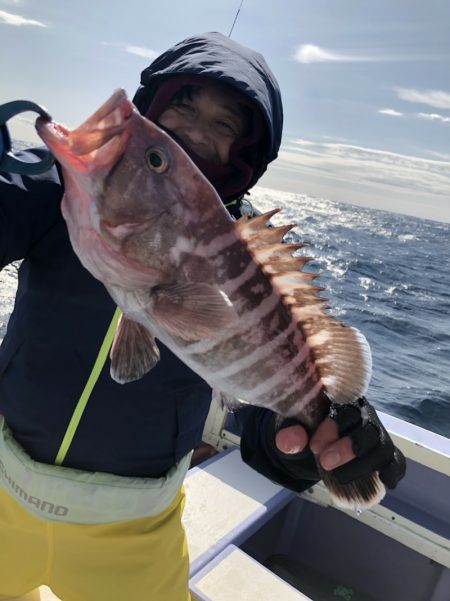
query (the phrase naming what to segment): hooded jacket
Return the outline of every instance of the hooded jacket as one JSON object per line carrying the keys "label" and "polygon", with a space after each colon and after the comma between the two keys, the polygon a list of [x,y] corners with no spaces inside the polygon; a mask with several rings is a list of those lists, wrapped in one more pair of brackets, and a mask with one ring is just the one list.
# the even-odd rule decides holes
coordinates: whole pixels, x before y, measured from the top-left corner
{"label": "hooded jacket", "polygon": [[[57,165],[43,175],[30,177],[6,174],[0,175],[0,268],[16,260],[21,260],[15,304],[0,351],[0,410],[16,439],[36,461],[53,463],[75,407],[87,380],[115,309],[114,304],[103,285],[87,272],[73,252],[60,208],[63,189],[61,174]],[[211,397],[210,387],[160,343],[161,361],[141,380],[120,386],[110,378],[108,360],[92,393],[65,461],[65,466],[92,471],[101,471],[127,476],[161,476],[190,450],[199,444]],[[280,141],[282,122],[281,100],[275,79],[260,55],[217,33],[194,37],[174,46],[144,70],[135,102],[141,112],[145,112],[163,78],[180,73],[202,74],[227,83],[243,92],[258,106],[264,117],[266,131],[265,145],[261,147],[252,182],[254,183],[277,154]],[[266,453],[261,424],[269,416],[258,409],[258,421],[252,422],[250,409],[246,437],[251,441],[247,455],[258,456],[258,470],[264,471]],[[24,154],[33,161],[33,151]],[[269,476],[276,479],[273,466]],[[257,450],[263,445],[261,458]]]}
{"label": "hooded jacket", "polygon": [[[141,74],[141,84],[134,97],[133,101],[141,113],[145,114],[162,83],[176,76],[185,75],[207,77],[228,85],[235,90],[243,94],[260,113],[263,120],[264,133],[252,149],[251,157],[245,157],[252,162],[253,175],[248,183],[248,188],[252,187],[266,170],[268,164],[276,158],[280,147],[283,124],[283,113],[281,96],[278,84],[262,55],[253,50],[243,46],[220,33],[214,32],[194,36],[186,39],[165,52],[152,62]],[[234,154],[242,154],[249,150],[238,143],[237,148],[231,148],[231,162]],[[243,194],[247,188],[235,191],[236,195]]]}

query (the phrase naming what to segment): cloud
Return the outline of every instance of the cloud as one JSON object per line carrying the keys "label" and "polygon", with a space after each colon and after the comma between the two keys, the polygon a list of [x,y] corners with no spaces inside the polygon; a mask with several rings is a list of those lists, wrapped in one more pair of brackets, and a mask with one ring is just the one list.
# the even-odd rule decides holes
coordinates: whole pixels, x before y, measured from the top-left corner
{"label": "cloud", "polygon": [[397,117],[403,116],[403,113],[397,111],[393,109],[385,108],[387,109],[382,109],[378,111],[381,114]]}
{"label": "cloud", "polygon": [[3,11],[0,11],[0,22],[7,25],[18,26],[26,26],[47,27],[47,25],[39,21],[28,19],[19,15],[14,14]]}
{"label": "cloud", "polygon": [[427,90],[423,91],[415,89],[398,87],[396,90],[399,98],[408,102],[425,104],[437,108],[446,109],[450,109],[450,93],[440,90]]}
{"label": "cloud", "polygon": [[362,57],[359,57],[355,55],[347,55],[334,51],[325,49],[315,45],[309,44],[305,44],[297,47],[294,56],[295,60],[301,63],[306,64],[321,62],[352,62],[366,60]]}
{"label": "cloud", "polygon": [[325,143],[302,139],[289,141],[288,145],[283,145],[279,157],[279,165],[294,171],[297,175],[303,173],[308,176],[314,176],[334,182],[341,182],[354,187],[364,186],[379,191],[413,194],[421,198],[432,196],[447,200],[450,187],[450,161],[445,161],[398,154],[391,152],[345,144]]}
{"label": "cloud", "polygon": [[450,154],[446,154],[434,151],[428,150],[427,153],[439,159],[450,162]]}
{"label": "cloud", "polygon": [[351,141],[350,140],[346,138],[342,137],[334,136],[321,135],[322,139],[329,141],[336,142],[342,142],[346,143]]}
{"label": "cloud", "polygon": [[417,117],[422,118],[420,119],[425,119],[433,121],[440,121],[444,123],[450,123],[450,117],[446,117],[438,114],[432,113],[417,113]]}
{"label": "cloud", "polygon": [[130,54],[146,58],[152,60],[159,56],[160,52],[149,48],[138,46],[121,43],[105,42],[101,42],[103,45],[117,48]]}
{"label": "cloud", "polygon": [[423,60],[438,60],[442,58],[438,56],[414,55],[385,54],[381,54],[377,51],[373,51],[368,54],[360,54],[352,52],[348,53],[324,48],[311,44],[304,44],[296,47],[293,58],[300,63],[305,64],[331,62],[339,62],[343,63],[348,62],[399,62]]}
{"label": "cloud", "polygon": [[444,123],[450,123],[450,118],[436,113],[426,113],[422,112],[416,113],[404,113],[397,111],[393,109],[385,108],[387,109],[380,109],[377,113],[395,117],[401,117],[406,116],[412,118],[417,118],[425,120],[434,121],[438,121]]}
{"label": "cloud", "polygon": [[137,46],[133,46],[125,45],[124,50],[129,53],[152,60],[159,56],[160,52],[144,47]]}

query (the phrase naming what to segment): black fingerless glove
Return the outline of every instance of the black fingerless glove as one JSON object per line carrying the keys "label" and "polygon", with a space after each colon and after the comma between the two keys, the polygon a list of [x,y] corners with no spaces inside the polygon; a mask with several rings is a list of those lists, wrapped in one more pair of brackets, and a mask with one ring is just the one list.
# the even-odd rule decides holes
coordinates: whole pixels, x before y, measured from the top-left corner
{"label": "black fingerless glove", "polygon": [[[383,483],[389,488],[394,488],[398,482],[405,475],[406,463],[403,454],[394,445],[389,435],[379,419],[374,409],[364,397],[350,405],[331,405],[331,417],[337,422],[339,437],[350,436],[356,458],[348,463],[335,469],[333,473],[342,485],[365,476],[377,470]],[[289,419],[283,420],[279,426],[277,417],[272,413],[264,409],[252,408],[255,413],[251,419],[246,418],[241,437],[241,453],[244,461],[270,479],[296,492],[301,492],[319,481],[320,477],[314,456],[308,448],[298,454],[287,454],[280,451],[275,444],[275,436],[280,429],[298,424],[297,420]]]}
{"label": "black fingerless glove", "polygon": [[342,485],[369,474],[374,471],[378,471],[381,480],[387,488],[393,489],[404,476],[406,469],[406,462],[402,453],[393,443],[388,433],[379,419],[375,410],[364,397],[351,404],[345,405],[332,404],[330,415],[336,422],[338,427],[339,437],[347,436],[351,439],[353,448],[356,458],[348,463],[333,470],[333,474]]}
{"label": "black fingerless glove", "polygon": [[[266,409],[250,406],[238,412],[242,428],[240,449],[243,461],[249,465],[255,470],[272,481],[295,492],[301,492],[312,486],[320,479],[313,454],[309,450],[293,455],[285,454],[278,450],[275,444],[275,437],[277,430],[275,424],[276,417],[274,413]],[[285,424],[289,425],[299,423],[293,420],[285,420]]]}

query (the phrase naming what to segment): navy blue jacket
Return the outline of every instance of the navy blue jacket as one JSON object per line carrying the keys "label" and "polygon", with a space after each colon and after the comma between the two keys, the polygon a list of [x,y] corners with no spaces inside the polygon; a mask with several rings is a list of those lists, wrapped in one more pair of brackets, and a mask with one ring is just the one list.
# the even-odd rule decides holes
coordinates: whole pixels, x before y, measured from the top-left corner
{"label": "navy blue jacket", "polygon": [[[13,261],[22,259],[16,301],[0,351],[0,410],[17,440],[36,461],[53,463],[75,407],[90,373],[116,306],[103,286],[84,269],[71,247],[60,207],[63,191],[62,178],[56,166],[43,175],[31,177],[0,174],[0,269]],[[199,444],[211,397],[210,387],[158,341],[161,352],[161,361],[141,380],[121,386],[110,378],[108,360],[92,393],[65,461],[65,466],[129,476],[160,476],[187,452]],[[259,174],[277,154],[281,136],[282,114],[278,86],[261,56],[216,33],[190,39],[166,53],[144,72],[136,103],[143,113],[154,92],[155,81],[168,71],[176,73],[184,67],[188,72],[205,71],[205,52],[211,54],[208,75],[220,79],[225,67],[228,81],[243,91],[249,91],[266,119],[267,135],[261,162],[255,169]],[[242,414],[241,421],[244,427],[242,446],[244,459],[271,478],[300,491],[307,486],[289,480],[267,440],[266,431],[273,414],[264,410],[249,407]]]}
{"label": "navy blue jacket", "polygon": [[[62,191],[57,172],[54,168],[42,176],[31,178],[17,176],[0,179],[0,268],[17,259],[24,259],[19,270],[19,282],[15,305],[0,352],[0,410],[18,441],[36,460],[48,463],[53,462],[74,409],[89,375],[115,308],[105,288],[84,269],[72,249],[60,210]],[[125,475],[158,475],[168,470],[178,459],[199,443],[211,396],[209,386],[160,344],[162,360],[146,377],[134,383],[119,385],[110,378],[108,361],[94,389],[64,465],[95,471],[104,471]]]}

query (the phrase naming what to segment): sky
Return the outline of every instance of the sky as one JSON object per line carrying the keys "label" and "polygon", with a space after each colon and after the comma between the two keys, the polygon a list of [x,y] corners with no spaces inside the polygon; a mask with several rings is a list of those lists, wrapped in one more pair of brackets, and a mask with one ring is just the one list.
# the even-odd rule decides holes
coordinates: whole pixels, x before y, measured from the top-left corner
{"label": "sky", "polygon": [[[279,156],[259,182],[266,187],[443,221],[450,222],[450,1],[444,0],[279,0],[275,2],[252,0],[242,0],[170,0],[128,0],[122,3],[105,0],[0,0],[0,103],[24,97],[46,107],[54,119],[72,128],[80,124],[118,88],[124,88],[131,97],[139,84],[139,73],[160,53],[189,35],[217,30],[229,36],[236,14],[240,8],[231,38],[262,53],[280,83],[284,105],[285,127]],[[14,120],[11,126],[13,136],[26,141],[34,141],[33,116],[30,112]]]}

